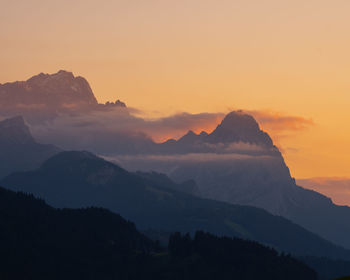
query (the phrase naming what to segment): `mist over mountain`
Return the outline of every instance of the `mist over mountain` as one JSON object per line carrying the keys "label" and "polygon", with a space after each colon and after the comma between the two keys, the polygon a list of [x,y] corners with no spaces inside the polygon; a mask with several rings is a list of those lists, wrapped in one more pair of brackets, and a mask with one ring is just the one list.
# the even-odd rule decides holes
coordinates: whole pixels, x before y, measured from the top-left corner
{"label": "mist over mountain", "polygon": [[226,115],[218,126],[210,133],[202,131],[201,133],[197,134],[192,131],[189,132],[177,140],[171,139],[164,142],[158,145],[154,148],[153,153],[158,154],[177,154],[200,153],[213,153],[226,154],[231,153],[259,155],[270,155],[279,154],[278,150],[274,145],[269,135],[261,130],[258,124],[254,118],[241,111],[233,111]]}
{"label": "mist over mountain", "polygon": [[20,116],[0,121],[0,160],[3,164],[0,165],[0,178],[1,178],[13,172],[34,169],[40,166],[41,163],[53,155],[61,151],[59,148],[52,145],[38,144],[31,134],[29,129],[24,120],[21,116]]}
{"label": "mist over mountain", "polygon": [[[230,152],[230,143],[246,143],[249,149],[263,143],[270,147],[272,142],[269,136],[263,132],[256,134],[257,123],[251,116],[237,111],[209,136],[208,135],[224,117],[224,113],[202,113],[198,114],[180,113],[156,119],[149,119],[140,117],[140,110],[128,107],[119,100],[102,104],[98,102],[87,81],[81,76],[76,77],[70,72],[61,70],[54,74],[39,74],[25,81],[10,83],[0,84],[0,117],[7,118],[22,115],[28,124],[35,138],[40,142],[53,144],[66,150],[81,149],[88,150],[98,154],[109,156],[115,154],[134,154],[155,153],[159,154],[197,152]],[[263,112],[252,112],[258,115],[261,120],[274,127],[288,127],[289,122],[301,122],[301,126],[305,126],[304,120],[291,117],[277,119]],[[198,127],[202,127],[205,131],[192,136],[198,141],[193,142],[190,134],[173,146],[174,139],[167,141],[162,145],[156,145],[155,138],[159,144],[169,135],[181,136],[187,131],[193,129],[197,131]],[[230,126],[235,126],[236,132],[226,129]],[[218,139],[223,147],[218,150]],[[242,115],[241,119],[233,116]],[[298,123],[292,125],[298,127]]]}

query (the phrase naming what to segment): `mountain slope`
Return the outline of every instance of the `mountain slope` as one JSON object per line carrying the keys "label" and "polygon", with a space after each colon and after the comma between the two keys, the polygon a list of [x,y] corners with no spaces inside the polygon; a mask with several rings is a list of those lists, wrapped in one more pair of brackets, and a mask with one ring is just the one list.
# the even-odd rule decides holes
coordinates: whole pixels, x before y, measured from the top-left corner
{"label": "mountain slope", "polygon": [[[138,232],[133,224],[124,220],[120,216],[103,209],[94,208],[71,210],[67,209],[57,210],[49,206],[43,202],[28,195],[16,193],[0,188],[0,244],[1,248],[0,257],[1,266],[0,279],[109,279],[118,278],[125,279],[128,272],[127,265],[132,265],[136,255],[155,249],[154,244]],[[121,259],[130,260],[124,264]]]}
{"label": "mountain slope", "polygon": [[218,277],[222,279],[240,279],[254,280],[258,275],[260,279],[272,280],[285,279],[317,280],[316,273],[301,262],[287,256],[280,255],[275,251],[259,244],[238,239],[220,238],[204,233],[198,232],[193,239],[189,239],[187,235],[183,237],[176,234],[171,237],[172,241],[168,251],[160,248],[137,231],[133,223],[126,221],[121,217],[106,210],[98,208],[58,210],[31,196],[6,190],[0,187],[0,276],[1,280],[24,279],[37,279],[71,280],[75,279],[108,280],[116,279],[123,280],[149,279],[156,280],[174,280],[178,279],[189,280],[203,279],[208,280]]}
{"label": "mountain slope", "polygon": [[42,162],[60,151],[60,149],[52,145],[45,145],[37,143],[32,136],[27,125],[25,123],[22,117],[18,116],[13,118],[7,119],[0,121],[0,161],[7,164],[0,164],[0,178],[4,177],[12,172],[18,171],[22,171],[37,168]]}
{"label": "mountain slope", "polygon": [[328,177],[317,177],[319,178],[297,179],[296,182],[297,184],[311,190],[321,193],[326,196],[331,198],[334,203],[338,205],[345,205],[350,206],[350,179],[346,178]]}
{"label": "mountain slope", "polygon": [[113,164],[86,152],[63,152],[46,161],[39,169],[35,171],[12,174],[0,182],[5,187],[30,193],[45,199],[50,204],[56,207],[67,207],[78,208],[92,205],[107,208],[135,222],[140,229],[153,229],[169,231],[194,232],[198,230],[204,230],[216,234],[246,238],[252,239],[298,255],[307,255],[326,256],[342,258],[350,258],[350,253],[309,232],[281,217],[274,216],[263,210],[251,207],[232,205],[220,202],[202,199],[184,193],[178,192],[131,173]]}

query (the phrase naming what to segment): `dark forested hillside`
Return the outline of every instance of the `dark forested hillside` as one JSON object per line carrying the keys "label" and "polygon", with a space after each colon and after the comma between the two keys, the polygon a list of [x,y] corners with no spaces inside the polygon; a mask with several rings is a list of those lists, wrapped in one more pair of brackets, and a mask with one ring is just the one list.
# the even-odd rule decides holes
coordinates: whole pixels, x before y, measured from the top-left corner
{"label": "dark forested hillside", "polygon": [[[193,239],[188,235],[174,234],[170,237],[168,248],[171,256],[170,261],[171,277],[163,279],[197,279],[198,275],[198,271],[200,271],[200,279],[232,279],[232,275],[237,279],[265,279],[265,275],[269,275],[270,279],[281,279],[285,280],[304,279],[316,279],[316,273],[304,264],[287,255],[279,255],[275,250],[267,248],[255,242],[245,241],[224,237],[217,237],[207,233],[201,232],[197,232]],[[181,266],[180,272],[176,269]]]}
{"label": "dark forested hillside", "polygon": [[49,206],[42,201],[28,195],[13,192],[0,188],[0,261],[1,265],[0,274],[0,279],[111,279],[119,277],[125,277],[128,273],[128,266],[132,266],[136,260],[151,251],[155,250],[155,244],[138,232],[133,224],[128,222],[118,215],[103,209],[94,208],[70,210],[69,209],[57,210]]}
{"label": "dark forested hillside", "polygon": [[338,260],[325,258],[321,258],[308,256],[309,257],[304,257],[300,258],[300,260],[318,272],[320,280],[327,280],[334,279],[341,276],[350,275],[350,261]]}
{"label": "dark forested hillside", "polygon": [[192,240],[188,235],[175,234],[170,237],[169,250],[161,248],[138,232],[133,224],[128,222],[118,215],[103,209],[97,208],[80,209],[74,210],[69,209],[57,210],[47,205],[44,201],[36,199],[32,196],[7,190],[0,187],[0,279],[4,280],[11,279],[66,279],[99,279],[133,280],[140,279],[170,280],[181,279],[185,280],[208,279],[240,279],[255,280],[258,275],[260,279],[272,280],[285,279],[313,280],[317,279],[314,271],[302,263],[290,257],[281,256],[275,251],[253,242],[245,241],[240,239],[218,238],[212,235],[198,232]]}

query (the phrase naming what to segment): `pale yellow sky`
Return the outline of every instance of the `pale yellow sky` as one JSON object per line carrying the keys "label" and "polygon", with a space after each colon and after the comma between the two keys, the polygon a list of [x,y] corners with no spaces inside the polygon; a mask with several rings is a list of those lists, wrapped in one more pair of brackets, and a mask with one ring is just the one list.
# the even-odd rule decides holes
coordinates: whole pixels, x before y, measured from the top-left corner
{"label": "pale yellow sky", "polygon": [[350,129],[350,78],[350,35],[350,1],[346,0],[295,0],[291,1],[275,0],[241,0],[183,0],[171,1],[163,0],[115,1],[101,0],[45,0],[0,0],[0,83],[25,79],[40,72],[52,73],[64,68],[87,78],[100,102],[121,99],[129,105],[162,115],[183,111],[194,112],[208,112],[227,111],[232,108],[256,110],[267,109],[313,119],[316,125],[280,140],[293,176],[300,177],[323,176],[350,176]]}

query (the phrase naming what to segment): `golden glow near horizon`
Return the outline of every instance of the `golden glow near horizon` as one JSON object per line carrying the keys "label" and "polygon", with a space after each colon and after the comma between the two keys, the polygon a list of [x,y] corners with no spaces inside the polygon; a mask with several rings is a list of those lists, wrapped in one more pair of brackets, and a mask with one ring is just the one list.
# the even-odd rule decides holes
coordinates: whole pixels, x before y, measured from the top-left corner
{"label": "golden glow near horizon", "polygon": [[40,72],[52,73],[64,68],[87,78],[100,102],[121,99],[130,106],[148,111],[155,115],[168,115],[175,112],[226,112],[231,109],[271,110],[313,119],[315,125],[282,138],[278,139],[293,176],[298,177],[329,176],[350,176],[350,133],[349,129],[350,115],[349,109],[350,101],[350,39],[348,35],[350,28],[350,0],[324,1],[320,0],[270,1],[249,0],[243,1],[221,0],[180,0],[176,1],[158,0],[92,1],[86,0],[16,1],[0,0],[1,7],[0,12],[0,83],[25,79]]}

